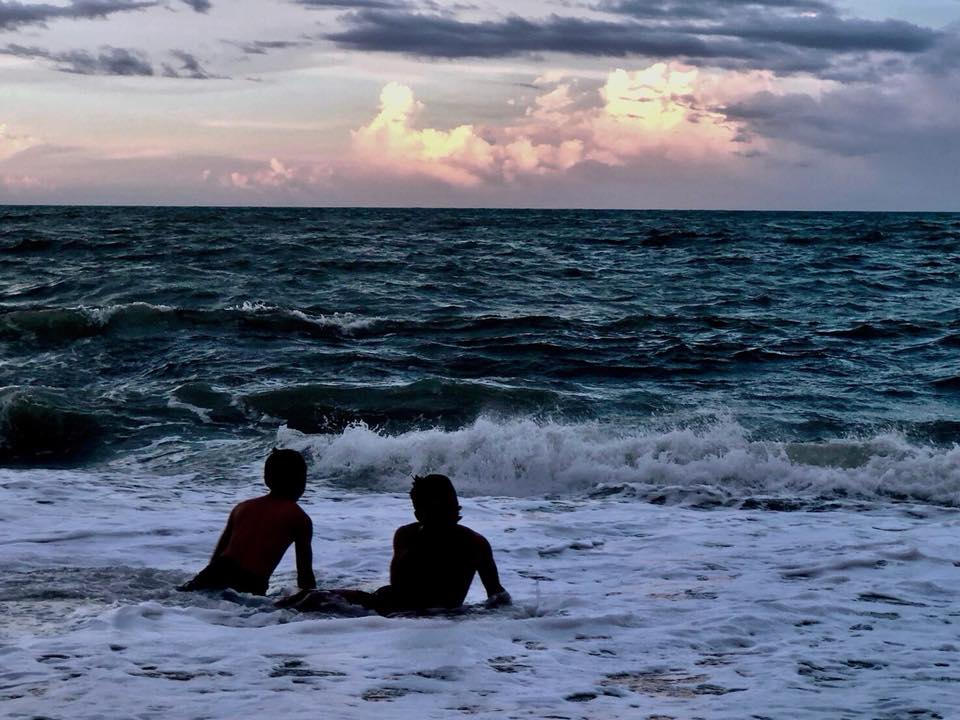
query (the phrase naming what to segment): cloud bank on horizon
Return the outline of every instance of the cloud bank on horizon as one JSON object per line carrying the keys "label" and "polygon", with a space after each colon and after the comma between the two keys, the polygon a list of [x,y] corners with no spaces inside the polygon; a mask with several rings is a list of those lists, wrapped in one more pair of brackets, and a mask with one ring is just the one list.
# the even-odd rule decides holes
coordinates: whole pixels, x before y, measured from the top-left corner
{"label": "cloud bank on horizon", "polygon": [[960,209],[960,1],[920,0],[909,17],[894,15],[895,3],[821,0],[598,0],[558,4],[545,0],[477,5],[410,0],[66,0],[40,3],[0,0],[0,79],[7,91],[0,107],[0,203],[55,203],[393,205],[934,209]]}

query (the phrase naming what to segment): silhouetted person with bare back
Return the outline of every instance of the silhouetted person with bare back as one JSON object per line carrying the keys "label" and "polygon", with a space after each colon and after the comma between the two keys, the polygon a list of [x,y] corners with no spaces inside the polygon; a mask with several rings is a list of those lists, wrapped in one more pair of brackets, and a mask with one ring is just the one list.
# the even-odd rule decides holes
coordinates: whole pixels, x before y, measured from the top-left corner
{"label": "silhouetted person with bare back", "polygon": [[269,494],[239,503],[230,514],[225,528],[215,548],[209,564],[194,578],[177,589],[183,590],[230,589],[260,595],[266,595],[270,577],[291,544],[295,544],[298,585],[303,590],[315,589],[316,583],[312,567],[312,521],[297,503],[305,490],[306,478],[306,464],[301,454],[294,450],[273,450],[264,464],[264,482],[270,490]]}
{"label": "silhouetted person with bare back", "polygon": [[336,609],[344,601],[364,607],[385,615],[400,612],[415,612],[433,609],[454,609],[462,606],[475,575],[479,575],[488,596],[487,606],[508,605],[512,600],[501,584],[490,544],[483,536],[467,527],[458,524],[460,519],[458,499],[450,479],[444,475],[433,474],[415,478],[410,494],[417,522],[399,527],[394,534],[393,556],[390,566],[390,584],[372,593],[355,590],[339,590],[303,592],[280,601],[278,605],[304,611]]}

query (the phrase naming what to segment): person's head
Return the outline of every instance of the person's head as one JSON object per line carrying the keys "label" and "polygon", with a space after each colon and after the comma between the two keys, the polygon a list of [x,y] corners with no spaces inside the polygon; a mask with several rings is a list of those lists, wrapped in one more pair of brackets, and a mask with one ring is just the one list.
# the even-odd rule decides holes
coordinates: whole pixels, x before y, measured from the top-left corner
{"label": "person's head", "polygon": [[306,484],[306,463],[300,452],[290,449],[273,449],[266,460],[264,467],[264,482],[270,490],[272,495],[294,500],[298,500],[304,492]]}
{"label": "person's head", "polygon": [[422,524],[434,525],[445,524],[456,524],[460,519],[460,508],[456,492],[451,481],[447,476],[440,474],[431,474],[424,476],[415,476],[410,492],[410,497],[413,505],[415,517]]}

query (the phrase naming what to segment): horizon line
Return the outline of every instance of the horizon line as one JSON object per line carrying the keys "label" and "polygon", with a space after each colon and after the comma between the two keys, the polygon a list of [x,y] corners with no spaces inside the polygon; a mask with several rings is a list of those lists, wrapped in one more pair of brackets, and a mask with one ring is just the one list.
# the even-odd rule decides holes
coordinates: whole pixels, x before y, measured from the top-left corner
{"label": "horizon line", "polygon": [[12,203],[0,202],[0,208],[62,208],[125,209],[242,210],[390,210],[441,211],[495,211],[540,212],[659,212],[694,213],[712,212],[719,213],[762,213],[877,214],[960,214],[960,210],[943,210],[890,209],[886,210],[866,209],[743,208],[612,207],[578,206],[565,207],[547,206],[485,206],[453,205],[449,206],[409,205],[228,205],[206,204],[157,204],[121,203]]}

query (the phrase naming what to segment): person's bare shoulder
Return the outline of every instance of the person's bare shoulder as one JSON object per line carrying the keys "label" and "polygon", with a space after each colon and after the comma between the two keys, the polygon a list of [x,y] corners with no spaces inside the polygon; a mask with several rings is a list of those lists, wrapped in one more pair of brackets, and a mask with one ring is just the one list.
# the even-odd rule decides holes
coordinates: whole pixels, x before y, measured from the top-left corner
{"label": "person's bare shoulder", "polygon": [[404,552],[414,545],[419,532],[419,523],[411,523],[397,528],[394,534],[392,543],[395,554]]}
{"label": "person's bare shoulder", "polygon": [[458,525],[461,531],[472,539],[486,541],[483,535],[469,527],[464,525]]}
{"label": "person's bare shoulder", "polygon": [[242,501],[235,505],[231,513],[231,515],[235,516],[247,510],[256,508],[260,505],[259,501],[263,499],[258,497],[259,498],[253,498]]}
{"label": "person's bare shoulder", "polygon": [[397,528],[394,534],[394,542],[401,542],[413,537],[418,533],[419,527],[419,523],[409,523],[411,524],[404,525]]}
{"label": "person's bare shoulder", "polygon": [[288,517],[294,524],[303,528],[304,529],[308,529],[312,532],[313,525],[312,520],[308,513],[297,503],[293,503],[293,507],[290,508]]}
{"label": "person's bare shoulder", "polygon": [[270,501],[270,495],[263,495],[245,500],[238,503],[237,508],[258,507],[268,504]]}
{"label": "person's bare shoulder", "polygon": [[489,551],[491,548],[490,544],[484,536],[470,528],[466,526],[461,525],[459,526],[475,549],[483,551]]}

